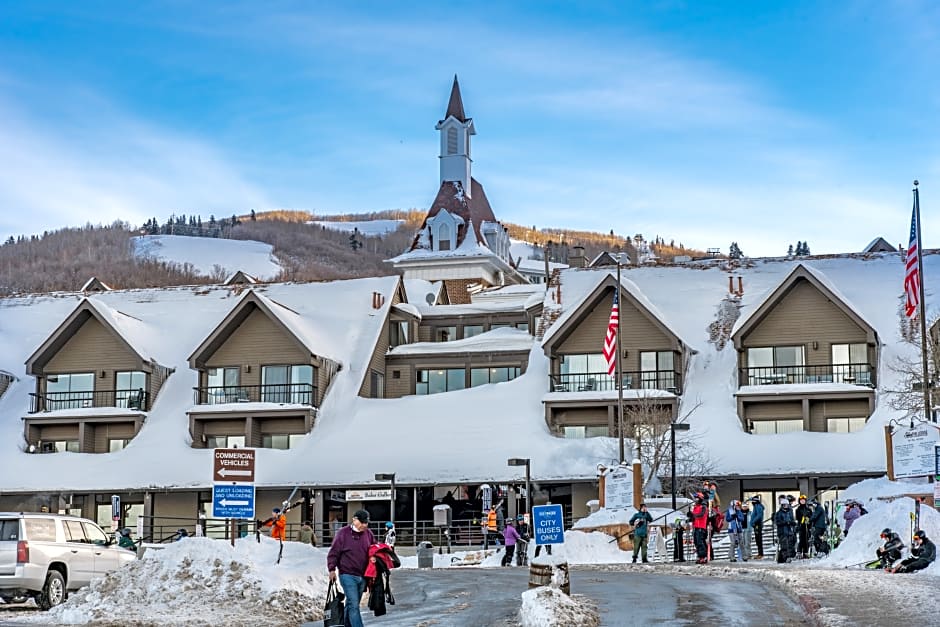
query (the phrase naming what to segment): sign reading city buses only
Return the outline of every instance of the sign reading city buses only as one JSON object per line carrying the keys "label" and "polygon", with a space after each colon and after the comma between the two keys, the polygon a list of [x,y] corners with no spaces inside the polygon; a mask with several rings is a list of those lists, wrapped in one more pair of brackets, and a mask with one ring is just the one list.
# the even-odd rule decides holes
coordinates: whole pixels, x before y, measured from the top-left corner
{"label": "sign reading city buses only", "polygon": [[222,483],[253,483],[255,479],[255,449],[227,448],[214,449],[213,476],[213,482]]}

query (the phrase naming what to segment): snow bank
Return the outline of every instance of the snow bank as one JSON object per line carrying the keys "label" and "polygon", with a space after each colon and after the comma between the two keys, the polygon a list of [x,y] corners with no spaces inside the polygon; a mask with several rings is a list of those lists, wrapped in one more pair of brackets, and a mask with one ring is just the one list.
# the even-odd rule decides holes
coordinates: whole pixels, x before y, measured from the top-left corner
{"label": "snow bank", "polygon": [[321,619],[327,585],[326,550],[295,542],[285,542],[282,562],[276,566],[278,543],[265,537],[259,545],[254,538],[239,539],[234,548],[226,541],[203,538],[191,538],[146,553],[143,558],[92,582],[89,586],[70,596],[67,602],[45,614],[29,617],[27,622],[45,624],[148,625],[298,625],[306,621]]}
{"label": "snow bank", "polygon": [[891,497],[932,492],[932,486],[924,482],[891,481],[885,476],[883,477],[864,480],[847,487],[840,495],[844,501],[852,499],[862,501],[879,497]]}
{"label": "snow bank", "polygon": [[538,587],[522,593],[522,607],[520,613],[521,626],[526,627],[571,627],[580,626],[587,627],[599,625],[600,621],[596,607],[587,600],[579,596],[570,597],[554,587]]}
{"label": "snow bank", "polygon": [[601,532],[585,532],[570,530],[565,533],[565,544],[553,546],[553,555],[565,558],[570,565],[587,564],[603,564],[626,563],[632,561],[632,553],[620,550],[617,543],[612,536]]}

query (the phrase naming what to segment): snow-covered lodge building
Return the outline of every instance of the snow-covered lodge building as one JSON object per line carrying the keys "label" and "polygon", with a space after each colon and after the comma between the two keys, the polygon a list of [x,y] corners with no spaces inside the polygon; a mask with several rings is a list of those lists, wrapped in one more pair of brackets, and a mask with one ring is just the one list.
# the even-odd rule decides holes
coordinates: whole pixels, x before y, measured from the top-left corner
{"label": "snow-covered lodge building", "polygon": [[[319,525],[365,506],[378,521],[389,517],[388,483],[374,480],[375,473],[396,473],[395,517],[401,539],[430,521],[432,506],[449,492],[457,499],[455,517],[470,516],[480,484],[495,485],[513,512],[521,505],[520,470],[506,465],[509,457],[530,459],[534,502],[562,503],[570,517],[582,517],[597,491],[597,466],[618,461],[618,394],[624,398],[625,417],[652,416],[658,429],[679,416],[691,425],[679,444],[695,447],[709,476],[718,480],[725,498],[825,491],[885,472],[883,426],[901,415],[886,403],[886,391],[897,389],[901,378],[889,365],[916,350],[901,339],[898,305],[904,266],[898,253],[883,253],[803,260],[770,259],[729,267],[717,260],[679,266],[629,266],[618,286],[612,267],[572,268],[556,272],[548,284],[530,285],[513,269],[506,234],[470,173],[469,139],[475,132],[455,81],[442,131],[440,189],[410,249],[392,261],[405,275],[319,283],[247,284],[49,294],[3,299],[0,320],[0,510],[61,509],[110,522],[111,494],[121,495],[123,526],[144,518],[146,535],[160,536],[211,512],[213,447],[253,447],[257,454],[257,513],[262,515],[299,487],[305,503],[290,514],[292,524],[309,518]],[[614,294],[619,291],[621,379],[609,376],[601,352]],[[926,277],[940,270],[937,255],[925,255]]]}

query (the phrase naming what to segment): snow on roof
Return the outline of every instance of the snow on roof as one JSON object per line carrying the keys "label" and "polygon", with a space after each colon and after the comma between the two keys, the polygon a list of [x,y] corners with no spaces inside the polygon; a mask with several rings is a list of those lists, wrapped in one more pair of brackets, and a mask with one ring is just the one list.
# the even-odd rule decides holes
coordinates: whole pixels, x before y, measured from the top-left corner
{"label": "snow on roof", "polygon": [[[562,312],[545,334],[542,341],[543,347],[571,317],[575,315],[584,303],[608,277],[613,277],[616,285],[616,273],[606,268],[569,269],[561,273]],[[622,275],[621,280],[622,288],[628,293],[645,309],[684,344],[690,346],[678,331],[635,283]],[[549,290],[546,294],[545,309],[553,308],[557,310],[559,306],[553,301],[555,291]]]}
{"label": "snow on roof", "polygon": [[431,250],[427,248],[418,248],[401,254],[385,261],[392,263],[397,263],[433,259],[478,258],[482,257],[500,259],[493,251],[486,246],[478,242],[472,237],[465,237],[458,247],[448,250]]}
{"label": "snow on roof", "polygon": [[172,351],[167,349],[167,343],[156,326],[122,311],[114,309],[103,302],[96,296],[85,300],[105,322],[115,330],[126,343],[145,361],[152,360],[161,365],[168,365],[174,357]]}
{"label": "snow on roof", "polygon": [[389,351],[389,355],[442,354],[473,352],[508,352],[529,351],[532,347],[534,339],[529,333],[514,328],[502,327],[468,338],[445,342],[421,342],[396,346]]}
{"label": "snow on roof", "polygon": [[866,319],[861,310],[852,303],[821,270],[810,265],[802,260],[776,285],[769,289],[746,315],[739,317],[732,329],[732,336],[736,335],[741,329],[748,325],[753,317],[776,292],[781,285],[786,282],[796,273],[802,269],[814,278],[846,307],[854,312],[862,322],[866,324],[877,332],[877,328],[871,322]]}
{"label": "snow on roof", "polygon": [[393,309],[407,314],[415,317],[420,321],[422,317],[420,310],[414,305],[410,303],[403,303],[405,302],[393,305]]}
{"label": "snow on roof", "polygon": [[104,291],[110,291],[112,288],[108,285],[96,277],[92,276],[86,282],[79,290],[81,292],[89,291],[94,287],[100,286]]}
{"label": "snow on roof", "polygon": [[439,296],[443,283],[442,281],[432,282],[421,279],[404,279],[403,281],[406,297],[409,303],[417,305],[423,304],[427,305],[427,296],[432,294],[435,303]]}
{"label": "snow on roof", "polygon": [[223,275],[230,275],[236,271],[241,270],[261,280],[275,279],[282,269],[273,254],[273,246],[262,242],[247,240],[237,240],[203,237],[194,237],[175,235],[147,235],[132,238],[135,255],[180,264],[190,264],[198,274],[212,277],[220,268]]}
{"label": "snow on roof", "polygon": [[[380,424],[388,435],[385,445],[368,450],[372,467],[394,469],[399,483],[500,482],[511,476],[504,460],[522,455],[530,458],[533,480],[594,480],[597,463],[618,459],[616,438],[563,439],[553,436],[546,425],[542,400],[548,392],[549,361],[538,345],[529,352],[527,372],[512,381],[439,394],[388,399],[360,398],[358,392],[397,285],[395,276],[328,283],[266,285],[259,289],[266,297],[291,308],[332,338],[344,367],[336,376],[320,409],[314,429],[291,450],[258,449],[258,485],[372,486],[372,473],[346,462],[351,452],[363,450],[368,435]],[[163,487],[207,487],[211,482],[211,451],[191,448],[186,411],[191,408],[195,373],[188,368],[187,358],[237,302],[230,289],[219,287],[108,291],[93,298],[155,327],[175,357],[164,365],[177,367],[162,389],[141,430],[124,451],[105,454],[24,454],[22,419],[27,413],[35,379],[25,376],[24,359],[67,317],[82,297],[65,294],[2,299],[0,306],[0,368],[19,376],[0,399],[0,488],[7,491]],[[684,376],[680,411],[699,405],[689,416],[690,432],[712,460],[712,476],[794,475],[800,473],[881,473],[885,468],[883,424],[904,414],[889,407],[885,394],[876,393],[876,408],[864,430],[854,433],[794,433],[758,436],[744,432],[736,409],[737,352],[729,345],[719,352],[708,340],[708,328],[727,293],[727,272],[717,267],[643,266],[622,271],[659,310],[668,312],[677,334],[696,343],[699,353]],[[897,298],[902,292],[904,266],[893,256],[847,256],[813,260],[812,266],[822,271],[874,326],[883,342],[878,390],[897,389],[901,377],[887,366],[898,357],[917,357],[917,348],[899,340]],[[778,285],[795,266],[794,260],[759,260],[734,272],[743,277],[742,316],[759,306],[759,296]],[[562,272],[562,301],[568,309],[595,286],[598,272],[569,270]],[[924,254],[925,275],[940,273],[940,255]],[[387,295],[382,311],[370,308],[372,291]],[[927,290],[927,309],[937,308],[938,294]],[[494,438],[493,433],[511,433],[511,438]]]}

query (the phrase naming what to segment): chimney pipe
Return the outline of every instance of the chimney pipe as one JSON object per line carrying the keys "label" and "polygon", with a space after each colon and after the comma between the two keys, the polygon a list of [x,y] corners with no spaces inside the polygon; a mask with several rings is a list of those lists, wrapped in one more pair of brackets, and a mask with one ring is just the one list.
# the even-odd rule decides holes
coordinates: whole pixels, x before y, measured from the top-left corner
{"label": "chimney pipe", "polygon": [[739,276],[738,277],[738,294],[739,296],[743,295],[743,277]]}
{"label": "chimney pipe", "polygon": [[734,294],[733,276],[729,276],[729,293]]}

